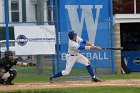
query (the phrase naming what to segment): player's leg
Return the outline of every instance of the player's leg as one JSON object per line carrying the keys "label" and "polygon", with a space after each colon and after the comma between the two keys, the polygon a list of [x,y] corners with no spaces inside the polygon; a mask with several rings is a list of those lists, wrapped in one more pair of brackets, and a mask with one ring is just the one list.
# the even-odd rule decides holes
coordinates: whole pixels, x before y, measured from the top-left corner
{"label": "player's leg", "polygon": [[14,83],[12,83],[12,80],[14,80],[17,74],[17,71],[12,69],[10,69],[9,72],[10,75],[5,82],[6,85],[14,85]]}
{"label": "player's leg", "polygon": [[72,68],[75,62],[76,62],[77,56],[68,56],[67,59],[66,66],[65,70],[61,71],[56,74],[52,75],[49,79],[50,82],[52,82],[54,78],[55,78],[68,75],[71,71]]}
{"label": "player's leg", "polygon": [[[4,84],[5,80],[3,77],[4,77],[6,73],[4,72],[6,72],[4,68],[0,68],[0,84]],[[6,78],[7,79],[10,75]]]}
{"label": "player's leg", "polygon": [[92,78],[95,77],[94,73],[91,67],[89,60],[84,56],[80,54],[78,56],[77,62],[85,65],[89,73]]}
{"label": "player's leg", "polygon": [[5,84],[5,80],[6,80],[10,77],[10,73],[8,72],[7,72],[3,74],[0,81],[0,84]]}
{"label": "player's leg", "polygon": [[0,79],[0,84],[4,84],[5,80],[4,79]]}
{"label": "player's leg", "polygon": [[1,78],[0,83],[3,84],[9,85],[13,85],[15,83],[12,83],[12,80],[16,77],[17,73],[16,70],[9,70],[8,72],[4,73],[2,77]]}
{"label": "player's leg", "polygon": [[84,64],[86,66],[87,70],[90,75],[92,79],[92,81],[97,82],[101,81],[98,79],[97,78],[94,73],[90,64],[90,62],[86,57],[81,54],[79,54],[78,56],[78,60],[77,58],[78,63]]}

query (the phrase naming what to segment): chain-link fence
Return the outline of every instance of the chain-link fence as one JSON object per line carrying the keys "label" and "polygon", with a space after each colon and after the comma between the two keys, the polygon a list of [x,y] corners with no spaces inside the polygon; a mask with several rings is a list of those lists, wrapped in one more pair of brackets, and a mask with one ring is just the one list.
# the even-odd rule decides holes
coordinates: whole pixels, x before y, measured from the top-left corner
{"label": "chain-link fence", "polygon": [[[62,58],[64,53],[65,54],[66,54],[68,39],[67,35],[67,31],[72,28],[71,26],[75,27],[75,29],[80,26],[78,25],[71,25],[78,21],[78,18],[71,23],[68,14],[66,11],[71,11],[67,9],[70,8],[67,4],[67,8],[63,6],[65,5],[64,4],[61,0],[57,0],[63,5],[62,8],[60,3],[57,7],[58,11],[55,10],[56,6],[54,1],[58,1],[56,0],[0,0],[0,4],[2,8],[0,8],[0,42],[4,42],[1,46],[1,52],[5,52],[7,45],[6,46],[7,38],[9,38],[9,49],[12,50],[13,45],[10,46],[10,43],[14,42],[14,26],[27,26],[48,25],[55,25],[55,22],[58,22],[56,29],[57,34],[56,32],[58,38],[56,40],[58,40],[56,50],[61,54],[51,55],[37,55],[35,56],[31,55],[21,56],[17,56],[21,61],[28,62],[28,61],[35,62],[37,65],[37,70],[31,69],[22,71],[20,72],[26,73],[28,73],[24,75],[33,75],[29,72],[32,71],[34,74],[34,72],[38,74],[46,73],[46,69],[45,71],[44,68],[47,68],[47,70],[53,70],[53,74],[54,73],[57,66],[57,71],[61,70],[61,65],[63,70],[66,60]],[[96,12],[98,16],[102,16],[102,19],[99,19],[99,26],[100,26],[99,30],[101,31],[109,29],[109,19],[110,15],[107,14],[112,12],[108,9],[109,3],[107,3],[111,0],[107,1],[98,1],[95,3],[91,0],[86,1],[87,6],[89,4],[93,4],[93,6],[92,7],[84,6],[80,5],[80,1],[76,1],[67,0],[63,0],[68,4],[71,2],[73,10],[74,9],[76,8],[72,5],[77,2],[77,6],[83,8],[84,16],[86,21],[85,24],[83,20],[85,34],[82,32],[77,34],[81,34],[84,38],[88,39],[90,38],[90,40],[95,39],[95,35],[91,36],[86,29],[91,27],[92,27],[91,22],[92,22],[95,28],[96,28],[94,20],[98,21],[95,11]],[[112,59],[110,62],[110,60],[112,56],[108,50],[105,54],[105,52],[104,51],[100,53],[103,54],[104,59],[103,62],[101,56],[99,52],[97,53],[89,53],[85,52],[85,55],[89,56],[90,62],[91,60],[91,64],[95,64],[92,66],[100,67],[100,66],[108,68],[107,73],[111,73],[112,65]],[[77,76],[77,72],[83,76],[89,76],[89,75],[85,69],[81,68],[77,68],[73,70],[72,76]],[[99,45],[104,45],[104,42],[101,42],[99,38],[104,36],[100,33],[97,39],[100,41],[96,43]],[[103,3],[106,7],[105,9],[108,11],[102,11],[103,7],[102,5],[98,5],[98,3],[102,4]],[[80,9],[79,8],[77,16],[81,15],[82,14]],[[7,28],[6,30],[7,24],[5,23],[8,23],[9,35],[7,35]],[[108,41],[106,46],[110,47],[110,41]],[[107,38],[111,38],[110,37],[107,31],[107,34],[105,34]],[[71,15],[71,19],[73,15],[77,13],[76,11],[73,12],[75,13]],[[106,55],[110,57],[106,61]],[[6,8],[6,1],[8,1],[8,5]],[[102,74],[103,69],[102,71],[102,68],[99,74]],[[96,61],[97,62],[92,62],[95,58]],[[98,69],[94,69],[95,73]],[[88,18],[90,18],[93,20],[88,20]],[[86,28],[86,24],[88,24],[88,27]],[[62,11],[65,11],[67,14],[66,14]],[[100,60],[96,60],[99,57]],[[17,69],[21,70],[23,69],[19,68]],[[58,60],[61,61],[59,64]],[[90,9],[88,8],[93,8],[94,9]],[[85,37],[85,36],[89,36],[90,37]],[[85,8],[83,7],[87,7],[87,9]],[[104,27],[102,26],[100,25],[104,25]],[[64,14],[64,16],[63,17],[63,12]],[[101,15],[100,13],[101,10]],[[57,13],[57,18],[56,16]],[[57,62],[56,61],[57,58]]]}
{"label": "chain-link fence", "polygon": [[[14,26],[29,26],[46,25],[54,25],[55,23],[55,9],[54,5],[55,3],[54,1],[56,0],[0,0],[0,36],[1,53],[1,57],[5,56],[4,55],[4,53],[9,47],[9,50],[12,50],[15,54],[15,43]],[[31,55],[21,56],[16,55],[14,56],[20,60],[20,61],[27,62],[33,62],[37,63],[37,61],[41,61],[43,65],[37,67],[39,71],[38,70],[38,74],[40,74],[44,72],[44,66],[51,67],[52,57],[52,55],[46,55],[40,56],[44,58],[41,60],[37,60],[41,57],[37,55],[35,56]],[[7,45],[7,38],[8,40],[8,47]],[[8,32],[7,30],[8,28]],[[7,24],[9,25],[6,25]],[[22,49],[21,50],[22,52]]]}

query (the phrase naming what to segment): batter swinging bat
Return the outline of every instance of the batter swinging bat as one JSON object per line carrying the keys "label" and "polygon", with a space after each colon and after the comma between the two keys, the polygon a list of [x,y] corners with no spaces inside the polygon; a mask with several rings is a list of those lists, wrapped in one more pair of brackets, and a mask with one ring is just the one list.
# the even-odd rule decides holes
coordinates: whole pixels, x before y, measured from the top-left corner
{"label": "batter swinging bat", "polygon": [[119,47],[121,48],[101,48],[104,50],[123,50],[123,47]]}

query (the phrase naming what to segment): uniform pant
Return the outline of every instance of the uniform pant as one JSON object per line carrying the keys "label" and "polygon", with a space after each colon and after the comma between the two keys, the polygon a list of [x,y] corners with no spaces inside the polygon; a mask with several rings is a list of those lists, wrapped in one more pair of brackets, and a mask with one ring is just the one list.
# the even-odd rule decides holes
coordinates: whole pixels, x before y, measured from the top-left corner
{"label": "uniform pant", "polygon": [[16,70],[10,69],[8,72],[4,73],[2,77],[1,78],[1,79],[6,80],[12,81],[16,76],[17,75],[17,71]]}
{"label": "uniform pant", "polygon": [[76,62],[80,63],[86,66],[90,65],[90,63],[88,59],[84,56],[82,54],[74,55],[67,54],[66,57],[67,63],[66,61],[66,66],[65,70],[62,71],[62,75],[64,76],[69,74],[70,73],[72,68]]}
{"label": "uniform pant", "polygon": [[9,72],[5,72],[7,73],[4,73],[1,79],[6,79],[4,80],[8,79],[9,76],[10,78],[10,73]]}

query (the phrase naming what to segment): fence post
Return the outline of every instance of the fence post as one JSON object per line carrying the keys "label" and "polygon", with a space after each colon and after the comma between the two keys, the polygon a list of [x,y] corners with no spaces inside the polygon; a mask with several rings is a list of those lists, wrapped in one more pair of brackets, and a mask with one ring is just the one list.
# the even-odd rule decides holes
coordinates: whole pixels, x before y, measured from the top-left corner
{"label": "fence post", "polygon": [[[115,50],[114,52],[114,56],[115,70],[116,75],[117,74],[121,74],[121,50]],[[116,23],[115,25],[114,36],[114,47],[120,47],[121,46],[120,41],[120,23]]]}
{"label": "fence post", "polygon": [[[38,20],[37,25],[44,25],[43,20],[44,22],[44,0],[37,0],[37,22]],[[43,74],[44,66],[44,56],[42,55],[37,55],[37,74]]]}
{"label": "fence post", "polygon": [[[108,26],[110,26],[109,31],[110,29],[110,43],[111,47],[114,47],[114,35],[113,30],[114,32],[113,27],[113,0],[109,0],[108,4],[109,2],[109,21],[110,25]],[[115,68],[114,59],[114,52],[115,51],[111,50],[111,57],[110,61],[112,62],[111,66],[112,70],[112,74],[116,73],[115,72]]]}
{"label": "fence post", "polygon": [[9,49],[9,26],[8,28],[9,20],[9,4],[8,0],[5,0],[5,18],[6,30],[6,47],[8,51]]}
{"label": "fence post", "polygon": [[58,9],[59,11],[58,6],[59,8],[58,4],[58,0],[55,0],[55,4],[56,14],[56,24],[55,22],[56,28],[56,46],[57,60],[57,72],[61,71],[60,70],[60,60],[59,56],[60,58],[59,53],[60,55],[59,48],[59,35],[58,37],[59,29],[59,23],[58,22],[59,18],[58,20],[59,14],[58,16],[59,12]]}

